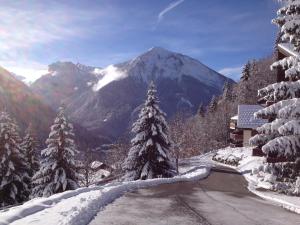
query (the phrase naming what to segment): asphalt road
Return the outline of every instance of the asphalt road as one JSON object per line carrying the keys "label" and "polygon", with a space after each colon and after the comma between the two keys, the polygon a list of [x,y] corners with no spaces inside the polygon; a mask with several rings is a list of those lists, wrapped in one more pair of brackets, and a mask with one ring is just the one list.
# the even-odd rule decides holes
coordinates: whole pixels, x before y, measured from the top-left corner
{"label": "asphalt road", "polygon": [[242,176],[232,171],[227,172],[223,172],[222,169],[218,171],[213,171],[208,178],[197,182],[186,182],[162,185],[146,189],[141,189],[125,195],[106,207],[103,211],[100,211],[90,225],[196,225],[294,225],[300,225],[300,215],[288,211],[278,206],[276,206],[256,196],[247,190],[247,183]]}

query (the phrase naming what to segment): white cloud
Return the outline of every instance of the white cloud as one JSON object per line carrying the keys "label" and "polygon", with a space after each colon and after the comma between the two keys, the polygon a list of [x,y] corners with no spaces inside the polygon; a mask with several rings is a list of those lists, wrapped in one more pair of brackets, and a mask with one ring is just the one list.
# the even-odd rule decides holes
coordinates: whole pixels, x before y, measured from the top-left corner
{"label": "white cloud", "polygon": [[87,11],[79,8],[75,8],[70,5],[61,4],[55,1],[46,3],[42,1],[33,1],[5,1],[1,3],[0,12],[0,65],[17,74],[24,76],[29,80],[34,80],[38,75],[47,71],[47,66],[37,63],[34,59],[34,52],[36,48],[40,48],[45,46],[45,54],[52,49],[46,48],[47,44],[57,41],[67,40],[73,37],[79,38],[84,37],[93,31],[87,26],[88,22],[101,16],[101,12],[94,10]]}
{"label": "white cloud", "polygon": [[1,41],[0,50],[4,50],[9,51],[9,50],[29,48],[36,44],[41,44],[63,39],[74,36],[82,36],[89,30],[81,24],[96,17],[97,13],[93,12],[89,12],[79,9],[57,4],[57,3],[49,5],[47,4],[29,3],[25,1],[21,1],[15,2],[11,1],[6,4],[2,4],[0,8],[0,43]]}
{"label": "white cloud", "polygon": [[100,89],[113,81],[121,79],[127,76],[127,74],[123,72],[118,70],[114,65],[110,65],[104,69],[100,70],[98,69],[94,71],[95,74],[102,75],[103,77],[99,79],[98,83],[93,86],[93,89],[95,92],[100,90]]}
{"label": "white cloud", "polygon": [[165,14],[166,14],[182,3],[186,0],[178,0],[176,1],[171,3],[164,9],[159,13],[158,18],[158,22],[159,22],[163,19]]}
{"label": "white cloud", "polygon": [[4,67],[7,70],[17,75],[20,75],[26,78],[23,80],[26,84],[30,84],[32,83],[43,75],[47,74],[48,72],[48,66],[32,61],[17,61],[10,60],[4,61],[0,60],[0,65]]}
{"label": "white cloud", "polygon": [[218,72],[235,80],[236,81],[240,79],[241,74],[243,67],[244,66],[240,66],[238,67],[232,67],[224,68],[218,71]]}

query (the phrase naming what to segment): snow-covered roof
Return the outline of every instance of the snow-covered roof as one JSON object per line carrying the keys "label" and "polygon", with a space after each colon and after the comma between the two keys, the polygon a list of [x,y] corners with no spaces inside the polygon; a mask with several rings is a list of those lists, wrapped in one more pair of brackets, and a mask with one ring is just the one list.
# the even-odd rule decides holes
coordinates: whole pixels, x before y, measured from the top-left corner
{"label": "snow-covered roof", "polygon": [[102,164],[103,166],[103,163],[98,161],[93,161],[90,166],[91,166],[91,168],[95,169],[101,166]]}
{"label": "snow-covered roof", "polygon": [[263,108],[262,106],[258,105],[239,105],[238,108],[238,116],[237,127],[240,128],[250,129],[254,129],[268,122],[267,120],[254,118],[254,113]]}
{"label": "snow-covered roof", "polygon": [[231,120],[238,120],[238,115],[234,115],[236,116],[231,117]]}
{"label": "snow-covered roof", "polygon": [[289,56],[299,56],[299,53],[293,50],[293,46],[289,43],[280,43],[279,45],[278,43],[278,48],[280,51],[281,52],[286,55]]}

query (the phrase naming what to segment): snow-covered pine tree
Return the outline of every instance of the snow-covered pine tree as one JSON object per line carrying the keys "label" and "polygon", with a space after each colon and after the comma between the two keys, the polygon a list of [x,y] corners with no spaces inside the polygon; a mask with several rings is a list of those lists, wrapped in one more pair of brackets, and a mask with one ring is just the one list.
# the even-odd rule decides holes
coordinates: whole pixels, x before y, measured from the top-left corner
{"label": "snow-covered pine tree", "polygon": [[34,134],[34,132],[31,124],[30,124],[25,132],[25,135],[21,144],[21,148],[25,157],[26,161],[28,165],[28,173],[31,178],[32,178],[35,173],[39,170],[39,160],[37,155],[38,147],[38,143]]}
{"label": "snow-covered pine tree", "polygon": [[[276,177],[278,182],[274,185],[274,189],[280,191],[297,194],[295,189],[295,185],[300,176],[300,87],[300,61],[299,56],[290,56],[274,63],[271,68],[281,67],[285,72],[286,81],[279,83],[272,84],[260,90],[259,91],[259,97],[264,98],[267,103],[273,103],[273,104],[257,112],[256,116],[260,118],[267,118],[273,121],[264,125],[258,129],[259,134],[250,140],[253,144],[262,145],[263,152],[268,155],[279,156],[284,156],[290,161],[288,162],[269,164],[270,170]],[[281,0],[284,4],[282,8],[278,10],[278,17],[272,21],[279,26],[282,34],[282,41],[288,41],[294,48],[300,54],[300,1],[290,0]]]}
{"label": "snow-covered pine tree", "polygon": [[0,177],[0,206],[5,206],[20,203],[28,199],[29,191],[27,185],[25,181],[29,179],[27,172],[27,165],[19,145],[18,140],[19,134],[15,133],[18,129],[17,124],[15,124],[7,112],[1,112],[0,117]]}
{"label": "snow-covered pine tree", "polygon": [[176,173],[175,168],[169,157],[169,152],[171,145],[168,133],[168,126],[165,118],[165,114],[158,106],[159,101],[156,95],[156,89],[154,83],[151,81],[147,95],[147,99],[140,113],[137,121],[133,125],[132,131],[137,135],[131,140],[132,146],[123,165],[123,169],[125,172],[125,179],[128,180],[149,179],[161,177],[173,177]]}
{"label": "snow-covered pine tree", "polygon": [[280,44],[282,42],[281,37],[282,39],[282,35],[280,31],[279,31],[276,36],[276,37],[274,45],[274,51],[277,55],[278,49],[278,44]]}
{"label": "snow-covered pine tree", "polygon": [[209,105],[208,106],[208,112],[211,113],[215,111],[216,111],[218,103],[218,102],[217,98],[214,94]]}
{"label": "snow-covered pine tree", "polygon": [[73,190],[78,188],[78,183],[80,176],[78,173],[77,163],[75,159],[75,154],[78,153],[74,140],[73,125],[69,123],[64,111],[64,107],[60,107],[59,111],[54,123],[51,127],[51,131],[47,140],[46,139],[47,148],[41,151],[41,163],[39,171],[34,175],[33,180],[33,186],[32,197],[42,196],[46,197],[56,193],[62,192],[68,190]]}

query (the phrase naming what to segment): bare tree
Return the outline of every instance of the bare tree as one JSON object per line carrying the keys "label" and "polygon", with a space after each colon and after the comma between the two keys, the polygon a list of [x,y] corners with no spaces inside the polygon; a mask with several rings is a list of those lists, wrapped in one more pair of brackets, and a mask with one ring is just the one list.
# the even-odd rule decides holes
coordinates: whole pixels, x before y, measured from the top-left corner
{"label": "bare tree", "polygon": [[83,184],[87,187],[91,184],[90,178],[92,174],[92,170],[91,165],[93,161],[92,151],[89,147],[85,152],[84,150],[82,164],[80,169],[81,169],[83,177]]}
{"label": "bare tree", "polygon": [[177,112],[170,122],[169,125],[170,136],[173,143],[172,144],[172,149],[171,153],[174,158],[175,158],[176,168],[177,174],[178,172],[179,162],[179,158],[181,158],[183,154],[184,148],[185,147],[184,144],[186,140],[185,129],[185,122],[184,116],[182,112]]}
{"label": "bare tree", "polygon": [[112,144],[110,148],[107,152],[105,161],[107,165],[109,165],[111,169],[110,171],[113,175],[118,177],[122,175],[123,173],[122,169],[122,165],[125,159],[126,158],[130,148],[131,147],[128,135],[125,135],[120,138],[113,144]]}

